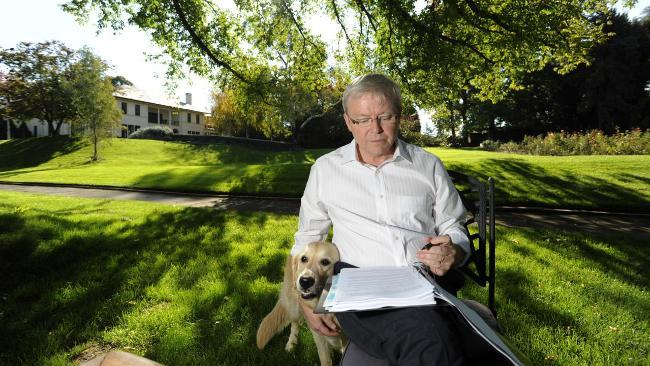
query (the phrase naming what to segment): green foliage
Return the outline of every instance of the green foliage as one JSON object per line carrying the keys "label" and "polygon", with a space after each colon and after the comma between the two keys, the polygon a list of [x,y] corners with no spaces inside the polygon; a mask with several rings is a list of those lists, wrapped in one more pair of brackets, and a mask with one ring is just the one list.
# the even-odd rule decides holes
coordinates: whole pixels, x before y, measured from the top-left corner
{"label": "green foliage", "polygon": [[174,134],[171,128],[164,126],[156,126],[152,127],[148,127],[140,129],[132,133],[127,137],[130,139],[150,139],[165,138],[173,136]]}
{"label": "green foliage", "polygon": [[[89,14],[98,14],[98,28],[121,29],[126,23],[135,25],[151,35],[152,40],[163,48],[171,76],[180,74],[184,66],[201,75],[212,77],[224,91],[228,89],[238,92],[237,105],[250,116],[252,111],[261,108],[263,133],[267,136],[295,135],[304,112],[316,105],[322,108],[315,115],[326,110],[323,95],[328,86],[350,78],[346,75],[378,71],[387,73],[401,82],[406,97],[423,109],[440,110],[472,90],[478,100],[500,101],[511,90],[521,88],[523,76],[549,65],[557,72],[566,73],[590,61],[589,49],[608,38],[603,29],[610,0],[545,2],[530,3],[513,0],[418,2],[418,7],[413,0],[337,0],[326,2],[307,0],[295,2],[269,0],[237,1],[233,5],[195,0],[150,1],[146,0],[71,0],[62,7],[82,20],[88,20]],[[329,52],[323,41],[305,26],[312,19],[327,16],[340,27],[338,47]],[[328,51],[338,63],[333,75],[327,68]]]}
{"label": "green foliage", "polygon": [[87,49],[81,49],[79,53],[79,60],[70,66],[70,72],[72,76],[66,83],[66,87],[71,91],[75,114],[71,121],[71,126],[74,133],[80,133],[89,138],[93,146],[92,161],[100,160],[98,150],[100,142],[112,137],[113,130],[118,127],[122,117],[122,112],[117,106],[113,93],[114,88],[110,78],[105,75],[108,67],[102,60]]}
{"label": "green foliage", "polygon": [[64,83],[72,76],[69,69],[71,64],[75,62],[75,52],[58,41],[48,41],[39,43],[20,42],[15,48],[0,49],[0,65],[6,67],[8,71],[0,80],[0,99],[4,101],[5,107],[2,112],[5,118],[21,121],[36,118],[47,122],[50,135],[58,135],[63,122],[70,121],[76,114],[72,100],[72,90],[64,87]]}
{"label": "green foliage", "polygon": [[[284,352],[288,331],[276,336],[262,353],[255,347],[255,333],[262,318],[272,309],[281,286],[283,265],[297,225],[297,217],[258,212],[218,211],[148,203],[59,197],[0,191],[0,215],[5,229],[0,232],[0,364],[6,365],[74,364],[98,350],[123,349],[168,365],[312,365],[318,360],[310,332],[303,326],[295,353]],[[496,303],[505,335],[537,365],[644,365],[650,350],[650,325],[648,321],[648,246],[641,245],[638,237],[579,234],[553,230],[512,229],[498,226]],[[486,290],[469,284],[460,295],[484,301]]]}
{"label": "green foliage", "polygon": [[129,86],[133,86],[133,83],[124,77],[125,76],[118,75],[114,77],[110,77],[111,82],[114,87],[118,87],[126,85]]}
{"label": "green foliage", "polygon": [[595,130],[584,133],[549,133],[544,136],[525,136],[521,143],[510,142],[503,144],[489,140],[482,142],[481,148],[488,151],[499,151],[513,153],[519,153],[535,155],[650,155],[650,131],[642,131],[637,129],[632,131],[620,132],[610,136],[606,135],[601,131]]}
{"label": "green foliage", "polygon": [[523,89],[510,91],[504,100],[498,103],[482,102],[472,95],[466,100],[469,107],[469,121],[462,126],[465,133],[482,133],[491,139],[521,141],[524,135],[537,135],[552,131],[566,131],[573,132],[599,129],[610,135],[618,130],[645,129],[650,128],[650,95],[647,90],[650,80],[650,21],[631,21],[624,15],[612,14],[606,17],[608,24],[603,29],[612,36],[605,42],[593,48],[591,54],[593,60],[590,65],[582,65],[567,74],[559,75],[550,64],[542,70],[527,74],[521,82]]}
{"label": "green foliage", "polygon": [[424,147],[441,146],[443,139],[439,137],[435,137],[428,134],[421,133],[421,127],[420,123],[418,119],[403,118],[400,122],[400,138],[405,141],[418,146]]}

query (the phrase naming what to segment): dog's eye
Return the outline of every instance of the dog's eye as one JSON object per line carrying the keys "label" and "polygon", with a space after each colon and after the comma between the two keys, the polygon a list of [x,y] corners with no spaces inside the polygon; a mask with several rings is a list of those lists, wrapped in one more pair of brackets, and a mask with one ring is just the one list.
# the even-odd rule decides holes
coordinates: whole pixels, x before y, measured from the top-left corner
{"label": "dog's eye", "polygon": [[326,266],[327,266],[331,263],[330,260],[326,259],[322,259],[321,261],[321,265]]}
{"label": "dog's eye", "polygon": [[307,256],[302,256],[301,258],[301,262],[305,263],[305,262],[309,261],[308,260]]}

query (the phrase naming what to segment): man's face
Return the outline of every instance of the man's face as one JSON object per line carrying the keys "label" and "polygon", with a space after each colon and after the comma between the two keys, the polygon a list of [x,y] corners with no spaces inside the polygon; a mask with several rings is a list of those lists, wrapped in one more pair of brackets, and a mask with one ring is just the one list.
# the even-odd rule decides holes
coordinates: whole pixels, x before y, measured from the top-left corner
{"label": "man's face", "polygon": [[[366,93],[361,95],[351,96],[347,103],[347,111],[344,115],[346,124],[356,141],[359,153],[363,161],[370,164],[377,165],[392,157],[395,150],[395,144],[399,128],[399,120],[389,124],[381,124],[377,117],[396,114],[393,105],[387,101],[383,103],[381,98],[375,94],[371,93]],[[371,117],[373,120],[366,126],[356,124],[351,120],[358,120]]]}

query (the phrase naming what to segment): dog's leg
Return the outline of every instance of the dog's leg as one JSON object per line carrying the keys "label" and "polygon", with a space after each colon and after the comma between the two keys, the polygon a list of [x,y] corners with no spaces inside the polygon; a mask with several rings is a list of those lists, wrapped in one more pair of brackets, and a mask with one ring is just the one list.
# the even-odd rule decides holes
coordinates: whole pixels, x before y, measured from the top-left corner
{"label": "dog's leg", "polygon": [[[263,349],[271,338],[278,332],[285,328],[290,322],[288,314],[284,306],[279,301],[273,309],[261,322],[257,334],[257,345],[259,349]],[[293,325],[292,327],[292,334],[293,332]]]}
{"label": "dog's leg", "polygon": [[331,348],[327,339],[323,336],[310,329],[312,333],[317,349],[320,361],[321,366],[332,366],[332,362],[330,348]]}
{"label": "dog's leg", "polygon": [[298,343],[298,339],[300,324],[297,322],[291,322],[291,329],[290,333],[289,338],[286,344],[285,349],[287,352],[291,352],[296,344]]}

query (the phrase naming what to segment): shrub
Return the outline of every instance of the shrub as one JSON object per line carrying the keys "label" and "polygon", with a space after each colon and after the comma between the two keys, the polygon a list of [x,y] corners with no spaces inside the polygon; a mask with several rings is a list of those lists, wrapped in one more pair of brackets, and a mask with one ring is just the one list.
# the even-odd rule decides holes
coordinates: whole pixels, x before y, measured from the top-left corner
{"label": "shrub", "polygon": [[499,141],[489,140],[489,139],[480,143],[480,148],[487,151],[497,151],[500,147],[501,143]]}
{"label": "shrub", "polygon": [[[497,147],[498,151],[513,153],[522,153],[534,155],[637,155],[650,154],[650,131],[643,131],[636,129],[631,131],[619,132],[609,136],[598,130],[592,130],[585,133],[566,133],[562,131],[558,133],[550,132],[545,136],[525,136],[521,143],[508,142]],[[494,141],[487,140],[485,150],[494,147]]]}
{"label": "shrub", "polygon": [[156,126],[154,127],[149,127],[137,130],[132,133],[127,137],[130,139],[155,139],[166,138],[170,137],[174,135],[173,131],[169,127],[161,126]]}

